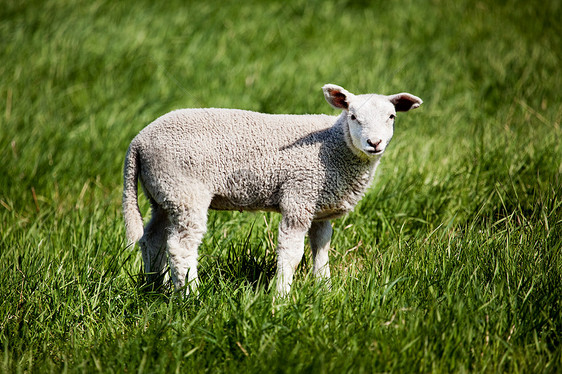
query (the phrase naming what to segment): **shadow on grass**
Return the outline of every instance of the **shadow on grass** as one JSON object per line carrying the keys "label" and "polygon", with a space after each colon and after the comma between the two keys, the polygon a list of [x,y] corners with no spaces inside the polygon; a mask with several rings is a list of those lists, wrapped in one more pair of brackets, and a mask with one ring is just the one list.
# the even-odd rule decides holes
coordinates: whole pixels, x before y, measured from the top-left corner
{"label": "shadow on grass", "polygon": [[226,255],[217,256],[207,263],[200,273],[201,281],[217,291],[226,287],[233,289],[246,285],[251,286],[255,291],[262,287],[268,289],[275,274],[276,268],[276,258],[274,253],[267,253],[262,250],[259,245],[252,244],[250,241],[251,230],[242,246],[232,243],[228,247]]}

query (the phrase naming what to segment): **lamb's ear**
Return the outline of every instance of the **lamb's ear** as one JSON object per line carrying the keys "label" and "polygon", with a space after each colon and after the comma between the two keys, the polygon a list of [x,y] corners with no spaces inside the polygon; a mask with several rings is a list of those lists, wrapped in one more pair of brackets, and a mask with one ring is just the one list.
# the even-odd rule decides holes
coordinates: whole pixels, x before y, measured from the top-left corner
{"label": "lamb's ear", "polygon": [[341,109],[346,110],[349,108],[349,101],[354,95],[350,93],[342,87],[335,85],[331,84],[327,84],[322,87],[325,98],[328,103],[332,106],[337,109]]}
{"label": "lamb's ear", "polygon": [[408,111],[412,109],[418,108],[423,102],[420,98],[415,96],[408,93],[401,93],[397,94],[388,96],[390,102],[394,104],[396,111]]}

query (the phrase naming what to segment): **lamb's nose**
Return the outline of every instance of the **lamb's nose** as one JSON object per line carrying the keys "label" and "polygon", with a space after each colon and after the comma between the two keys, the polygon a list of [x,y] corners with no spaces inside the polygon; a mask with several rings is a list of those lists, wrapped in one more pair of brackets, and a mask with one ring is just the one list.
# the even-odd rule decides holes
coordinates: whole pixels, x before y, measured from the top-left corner
{"label": "lamb's nose", "polygon": [[370,139],[368,139],[367,142],[369,145],[376,149],[381,143],[382,141],[382,139],[380,139],[374,142]]}

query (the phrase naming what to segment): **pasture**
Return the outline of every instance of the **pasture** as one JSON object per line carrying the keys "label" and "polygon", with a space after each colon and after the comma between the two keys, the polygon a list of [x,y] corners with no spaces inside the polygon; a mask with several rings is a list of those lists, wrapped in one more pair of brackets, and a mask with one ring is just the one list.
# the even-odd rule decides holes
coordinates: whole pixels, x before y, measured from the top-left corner
{"label": "pasture", "polygon": [[[562,115],[562,6],[559,1],[412,1],[195,1],[5,0],[0,15],[0,372],[129,372],[144,373],[171,372],[559,372],[562,368]],[[274,298],[275,248],[279,215],[270,213],[210,212],[208,232],[200,248],[200,293],[181,299],[172,293],[158,294],[142,291],[141,256],[138,248],[126,247],[121,207],[123,160],[130,140],[146,125],[169,110],[192,107],[229,107],[272,113],[337,113],[323,99],[321,88],[326,83],[340,84],[353,92],[390,94],[407,91],[425,100],[418,110],[397,116],[394,137],[384,155],[371,189],[351,214],[334,221],[331,254],[332,290],[314,283],[308,248],[288,298]],[[147,199],[141,199],[141,212],[149,218]]]}

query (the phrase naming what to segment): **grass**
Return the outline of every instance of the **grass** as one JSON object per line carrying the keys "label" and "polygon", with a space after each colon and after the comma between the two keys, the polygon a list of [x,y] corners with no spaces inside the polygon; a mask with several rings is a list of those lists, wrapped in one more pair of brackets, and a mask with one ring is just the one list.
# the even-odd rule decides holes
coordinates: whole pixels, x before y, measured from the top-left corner
{"label": "grass", "polygon": [[[35,1],[5,1],[0,12],[0,176],[0,372],[558,372],[562,366],[562,183],[561,6],[557,1],[400,1],[187,2]],[[412,93],[424,99],[423,107],[398,118],[394,137],[371,190],[351,214],[334,222],[331,259],[333,285],[330,291],[313,282],[310,254],[306,253],[289,299],[273,299],[277,214],[210,212],[209,229],[200,250],[201,285],[199,295],[186,298],[140,292],[140,252],[125,246],[120,206],[122,161],[131,137],[157,116],[180,107],[232,107],[276,113],[333,113],[322,97],[320,87],[326,82],[340,84],[353,92]]]}

